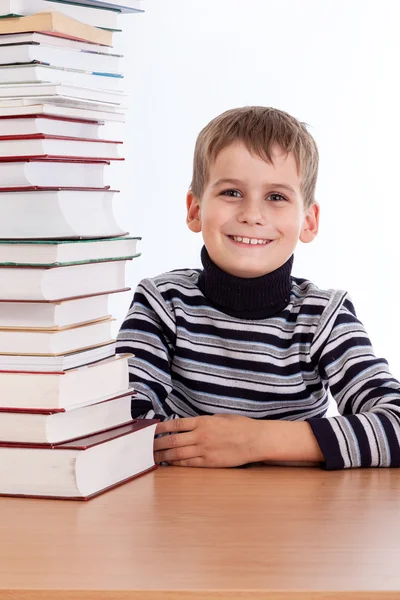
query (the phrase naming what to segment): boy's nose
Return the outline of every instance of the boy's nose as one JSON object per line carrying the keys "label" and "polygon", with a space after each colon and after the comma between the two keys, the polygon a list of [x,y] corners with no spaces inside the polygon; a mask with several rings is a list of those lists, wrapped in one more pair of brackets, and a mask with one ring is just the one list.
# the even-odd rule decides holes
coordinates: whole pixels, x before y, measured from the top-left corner
{"label": "boy's nose", "polygon": [[265,224],[265,215],[261,205],[259,201],[254,200],[250,201],[245,200],[241,205],[238,214],[238,220],[241,222],[245,222],[251,224]]}

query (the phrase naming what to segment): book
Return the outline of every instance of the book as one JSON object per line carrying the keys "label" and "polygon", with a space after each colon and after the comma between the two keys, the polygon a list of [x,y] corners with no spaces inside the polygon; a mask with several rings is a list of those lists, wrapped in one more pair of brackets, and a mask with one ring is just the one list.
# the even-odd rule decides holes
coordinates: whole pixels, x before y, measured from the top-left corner
{"label": "book", "polygon": [[69,50],[84,50],[97,53],[98,52],[105,54],[111,53],[112,48],[110,47],[78,40],[74,40],[53,35],[51,32],[42,33],[34,32],[26,32],[24,33],[4,34],[0,36],[0,47],[7,46],[11,46],[17,44],[41,44],[55,46]]}
{"label": "book", "polygon": [[156,425],[156,421],[139,420],[118,428],[63,444],[48,446],[25,447],[0,443],[0,495],[58,498],[87,500],[135,477],[156,468],[154,461],[153,446]]}
{"label": "book", "polygon": [[[55,330],[66,326],[83,324],[92,321],[96,321],[109,315],[109,294],[103,293],[104,294],[92,295],[71,300],[65,300],[53,302],[49,301],[12,301],[0,300],[0,327],[5,328],[38,329],[44,329]],[[124,288],[113,293],[117,293],[128,290],[131,288]]]}
{"label": "book", "polygon": [[[114,260],[128,260],[140,256],[137,252],[137,242],[141,237],[126,237],[84,240],[70,240],[60,241],[52,240],[24,241],[0,240],[0,265],[13,266],[19,265],[34,266],[57,266],[68,264],[74,264]],[[1,167],[0,169],[0,180],[1,178]]]}
{"label": "book", "polygon": [[80,190],[68,189],[54,190],[6,191],[0,191],[0,239],[61,239],[118,237],[128,234],[116,223],[113,212],[113,202],[115,191],[111,190]]}
{"label": "book", "polygon": [[[71,108],[76,108],[94,111],[100,112],[124,114],[126,107],[120,103],[120,97],[124,95],[119,92],[112,94],[106,91],[55,84],[49,84],[38,83],[34,84],[22,84],[12,85],[0,84],[0,107],[9,107],[28,106],[39,103],[46,104],[59,105]],[[120,95],[114,98],[112,96]]]}
{"label": "book", "polygon": [[119,4],[121,0],[72,0],[77,4],[81,4],[87,6],[91,6],[100,8],[104,8],[117,10],[123,13],[138,12],[144,12],[141,0],[123,0],[123,4]]}
{"label": "book", "polygon": [[85,366],[58,373],[22,372],[0,372],[0,383],[2,391],[0,398],[0,407],[4,409],[64,409],[91,404],[124,394],[129,393],[128,376],[128,355],[121,354],[108,359]]}
{"label": "book", "polygon": [[[41,42],[27,42],[19,43],[13,42],[8,45],[1,44],[1,37],[0,40],[0,65],[13,65],[31,63],[40,63],[65,68],[86,71],[92,71],[116,74],[121,74],[123,55],[107,53],[96,51],[96,46],[92,45],[92,51],[70,48],[66,48],[55,45],[51,45],[51,38],[47,40],[50,36],[42,36],[48,44]],[[100,46],[97,48],[104,48]]]}
{"label": "book", "polygon": [[91,123],[97,123],[106,121],[124,123],[124,114],[116,112],[114,113],[97,110],[97,107],[88,109],[65,106],[54,104],[36,104],[37,99],[33,99],[32,104],[6,105],[0,101],[0,119],[18,116],[23,117],[35,117],[44,116],[62,118],[74,118]]}
{"label": "book", "polygon": [[69,326],[55,330],[10,329],[0,328],[0,355],[16,355],[20,356],[33,355],[59,355],[83,349],[93,348],[112,341],[111,323],[115,320],[109,317],[95,322],[90,322],[86,324]]}
{"label": "book", "polygon": [[61,372],[85,366],[114,356],[116,346],[114,341],[97,347],[61,355],[48,356],[38,355],[26,356],[28,355],[0,355],[0,371],[33,372],[47,373],[56,372]]}
{"label": "book", "polygon": [[5,300],[13,300],[17,301],[30,300],[41,300],[58,301],[102,293],[109,293],[125,288],[125,268],[126,260],[118,261],[103,262],[54,267],[0,267],[0,299]]}
{"label": "book", "polygon": [[53,10],[78,20],[83,23],[96,27],[115,30],[120,30],[119,18],[120,12],[115,10],[109,10],[102,8],[73,3],[64,1],[60,2],[48,0],[0,0],[0,10],[1,16],[26,16],[44,12],[48,12]]}
{"label": "book", "polygon": [[6,18],[0,19],[0,34],[9,34],[31,32],[36,32],[51,33],[58,36],[89,42],[100,45],[113,46],[113,36],[112,32],[97,28],[83,23],[78,20],[55,11],[56,12],[47,12],[19,18]]}
{"label": "book", "polygon": [[[0,193],[2,188],[54,188],[55,186],[68,187],[73,182],[76,187],[81,188],[105,188],[104,177],[104,168],[111,163],[108,161],[93,161],[89,162],[77,161],[51,161],[44,159],[33,159],[23,159],[17,162],[0,162]],[[0,119],[0,131],[2,123]],[[1,258],[0,262],[5,262]]]}
{"label": "book", "polygon": [[96,88],[89,88],[82,86],[65,83],[27,83],[0,83],[0,98],[22,100],[23,102],[26,95],[28,98],[40,97],[44,98],[51,97],[56,97],[61,103],[65,104],[69,102],[69,98],[76,100],[79,104],[83,104],[83,101],[89,102],[98,102],[101,110],[106,110],[108,104],[121,108],[121,102],[126,98],[126,94],[122,92],[107,90],[100,90]]}
{"label": "book", "polygon": [[[102,126],[101,122],[94,123],[83,120],[68,118],[58,118],[44,115],[35,117],[27,118],[14,117],[10,118],[0,118],[0,139],[4,137],[11,137],[28,136],[40,134],[58,137],[98,140],[100,130]],[[74,187],[79,187],[76,183]]]}
{"label": "book", "polygon": [[132,420],[131,413],[131,399],[134,392],[130,391],[121,396],[114,397],[86,406],[69,409],[42,409],[20,410],[12,409],[8,410],[0,409],[0,441],[25,445],[34,444],[53,444],[64,443],[78,438],[114,428],[128,423]]}
{"label": "book", "polygon": [[12,65],[0,66],[0,85],[13,84],[20,84],[25,82],[32,83],[32,82],[74,85],[113,92],[123,90],[123,76],[119,74],[113,74],[102,72],[92,72],[67,68],[44,64],[21,64],[19,65]]}
{"label": "book", "polygon": [[95,140],[43,134],[32,134],[20,136],[4,136],[0,137],[0,160],[12,161],[13,157],[86,158],[103,161],[106,160],[123,160],[118,151],[119,146],[123,142],[107,140]]}

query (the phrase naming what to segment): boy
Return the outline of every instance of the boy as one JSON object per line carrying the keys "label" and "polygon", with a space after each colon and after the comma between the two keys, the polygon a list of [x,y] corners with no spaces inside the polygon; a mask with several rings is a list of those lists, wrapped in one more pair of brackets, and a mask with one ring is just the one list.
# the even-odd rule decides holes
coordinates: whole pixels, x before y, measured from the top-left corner
{"label": "boy", "polygon": [[[288,114],[270,107],[246,107],[227,111],[210,122],[200,133],[195,146],[193,178],[187,197],[187,223],[192,232],[201,232],[205,242],[201,254],[203,269],[181,269],[143,280],[138,286],[130,309],[118,336],[118,352],[133,352],[129,374],[137,393],[132,400],[132,417],[162,419],[155,432],[160,435],[154,442],[155,461],[181,466],[229,467],[264,461],[294,461],[317,463],[327,469],[400,466],[400,383],[391,376],[386,360],[375,358],[368,336],[345,290],[322,290],[308,280],[291,276],[293,253],[299,240],[309,244],[318,233],[319,207],[314,198],[318,167],[318,149],[306,127]],[[325,418],[329,402],[328,388],[337,402],[340,416]]]}

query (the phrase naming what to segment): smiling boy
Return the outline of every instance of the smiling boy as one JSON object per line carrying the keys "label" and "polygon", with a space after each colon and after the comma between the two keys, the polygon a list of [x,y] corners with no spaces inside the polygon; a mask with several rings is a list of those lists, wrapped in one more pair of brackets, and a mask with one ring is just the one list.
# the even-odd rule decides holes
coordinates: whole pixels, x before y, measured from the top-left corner
{"label": "smiling boy", "polygon": [[[155,461],[181,466],[230,467],[261,461],[313,462],[327,469],[355,467],[400,467],[400,383],[389,373],[387,361],[375,357],[369,338],[345,290],[322,290],[308,280],[291,276],[294,254],[297,242],[310,243],[318,233],[319,207],[314,197],[318,168],[318,149],[306,126],[282,111],[264,107],[246,107],[227,111],[205,126],[196,141],[192,182],[187,197],[187,223],[191,231],[203,234],[204,245],[201,254],[203,269],[181,269],[141,281],[118,337],[117,352],[133,352],[129,375],[137,392],[132,401],[132,416],[138,418],[160,417],[156,432],[163,435],[154,440]],[[329,388],[338,405],[339,416],[325,418],[329,402]]]}

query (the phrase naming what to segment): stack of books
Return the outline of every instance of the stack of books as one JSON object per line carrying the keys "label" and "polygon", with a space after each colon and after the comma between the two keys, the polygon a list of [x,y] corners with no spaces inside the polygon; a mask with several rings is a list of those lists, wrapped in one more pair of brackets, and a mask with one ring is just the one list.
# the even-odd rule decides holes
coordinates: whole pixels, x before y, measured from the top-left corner
{"label": "stack of books", "polygon": [[124,0],[128,6],[118,6],[114,1],[0,0],[0,446],[0,494],[86,499],[154,468],[153,443],[156,421],[136,421],[131,419],[131,397],[134,392],[129,386],[128,355],[116,355],[108,304],[110,294],[126,291],[125,262],[138,256],[137,240],[117,224],[113,214],[114,191],[104,181],[110,161],[121,160],[120,141],[101,136],[104,123],[124,121],[121,56],[111,51],[121,13],[140,11],[139,2]]}

